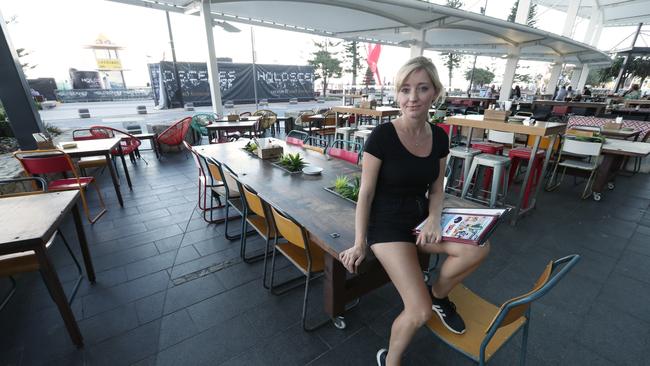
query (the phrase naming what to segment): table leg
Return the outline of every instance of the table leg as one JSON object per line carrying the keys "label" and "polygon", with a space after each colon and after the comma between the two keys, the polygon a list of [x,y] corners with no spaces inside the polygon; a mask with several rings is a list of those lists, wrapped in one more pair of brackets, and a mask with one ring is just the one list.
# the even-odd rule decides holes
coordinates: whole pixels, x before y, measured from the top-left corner
{"label": "table leg", "polygon": [[325,311],[332,319],[338,316],[342,316],[345,312],[346,296],[346,271],[342,263],[330,255],[325,255],[325,262],[324,295],[324,305]]}
{"label": "table leg", "polygon": [[122,149],[121,144],[118,144],[118,147],[120,154],[119,154],[121,159],[123,168],[126,178],[128,185],[130,190],[132,190],[132,184],[130,178],[130,177],[126,163],[124,156],[123,150]]}
{"label": "table leg", "polygon": [[[532,177],[532,172],[534,164],[536,154],[538,149],[541,138],[540,136],[536,136],[531,153],[530,158],[528,161],[527,169],[524,180],[522,183],[522,187],[520,191],[520,195],[514,210],[514,214],[511,223],[513,225],[515,225],[518,219],[525,196],[525,191],[524,187],[528,186],[528,182]],[[552,145],[549,148],[550,151],[552,149]]]}
{"label": "table leg", "polygon": [[106,158],[108,162],[108,166],[111,177],[114,187],[120,206],[124,206],[123,200],[120,189],[119,184],[119,183],[115,168],[111,161],[110,155],[108,154],[107,153]]}
{"label": "table leg", "polygon": [[58,277],[47,256],[45,247],[43,245],[36,249],[35,250],[35,254],[38,260],[42,277],[54,301],[58,308],[73,343],[79,347],[83,347],[83,339],[80,330],[76,321]]}
{"label": "table leg", "polygon": [[159,152],[159,146],[157,140],[157,135],[153,135],[155,136],[151,139],[152,143],[152,148],[154,151],[157,159],[161,158],[160,157]]}
{"label": "table leg", "polygon": [[473,132],[473,127],[470,127],[469,130],[469,134],[467,138],[466,151],[470,152],[472,138]]}
{"label": "table leg", "polygon": [[596,175],[594,182],[592,186],[592,191],[595,193],[602,193],[604,189],[610,178],[616,170],[616,168],[622,159],[620,156],[609,154],[603,154],[603,160],[598,169]]}
{"label": "table leg", "polygon": [[531,208],[535,207],[536,202],[536,198],[540,191],[543,184],[544,179],[550,158],[553,152],[553,147],[555,146],[555,142],[558,137],[558,135],[551,136],[550,144],[546,152],[545,157],[540,175],[537,186],[531,199],[529,207]]}
{"label": "table leg", "polygon": [[87,275],[90,283],[96,283],[96,278],[94,268],[93,266],[83,225],[79,210],[78,204],[75,204],[72,210],[75,226],[79,242],[80,247],[82,254]]}

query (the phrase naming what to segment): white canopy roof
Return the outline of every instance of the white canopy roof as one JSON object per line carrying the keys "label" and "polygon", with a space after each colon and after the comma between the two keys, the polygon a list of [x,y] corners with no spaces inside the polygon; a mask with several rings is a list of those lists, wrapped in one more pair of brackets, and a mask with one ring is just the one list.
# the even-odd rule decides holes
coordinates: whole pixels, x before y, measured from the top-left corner
{"label": "white canopy roof", "polygon": [[[615,26],[626,26],[637,25],[640,23],[646,23],[650,22],[650,0],[581,0],[578,12],[578,16],[585,18],[589,18],[595,5],[602,12],[603,18],[602,22],[604,27]],[[566,12],[568,7],[569,1],[563,0],[533,0],[535,3],[558,10]]]}
{"label": "white canopy roof", "polygon": [[[271,1],[249,0],[211,0],[211,12],[214,19],[238,22],[344,39],[406,47],[419,43],[422,30],[426,30],[423,49],[498,57],[519,53],[521,59],[555,62],[559,59],[565,63],[600,64],[610,64],[610,59],[608,55],[592,47],[565,37],[526,26],[474,13],[417,0],[297,0]],[[199,3],[191,0],[167,0],[163,1],[141,0],[108,0],[116,2],[188,14],[198,14]]]}

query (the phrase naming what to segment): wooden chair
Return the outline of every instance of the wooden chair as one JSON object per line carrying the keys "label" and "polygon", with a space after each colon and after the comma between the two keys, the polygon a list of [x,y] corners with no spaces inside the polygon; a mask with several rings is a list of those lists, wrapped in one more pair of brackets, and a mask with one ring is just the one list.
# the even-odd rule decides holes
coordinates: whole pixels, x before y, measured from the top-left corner
{"label": "wooden chair", "polygon": [[[242,201],[243,199],[243,208],[242,233],[240,255],[243,261],[247,263],[251,263],[266,258],[270,249],[271,240],[275,238],[276,234],[275,228],[271,219],[271,215],[268,204],[260,198],[256,191],[249,186],[241,182],[238,178],[228,170],[224,173],[229,176],[232,180],[236,182],[240,193],[243,192]],[[246,252],[248,224],[267,242],[263,253],[253,256],[247,256]],[[265,262],[264,274],[266,272],[266,260]]]}
{"label": "wooden chair", "polygon": [[[109,162],[105,156],[98,156],[96,157],[83,157],[77,160],[76,164],[84,176],[88,175],[86,169],[99,168],[105,168]],[[92,134],[90,128],[85,129],[77,129],[73,130],[72,137],[74,141],[81,141],[97,139],[102,138]],[[115,169],[117,175],[119,170]]]}
{"label": "wooden chair", "polygon": [[[276,285],[274,282],[276,252],[279,252],[287,258],[305,277],[305,287],[301,320],[302,326],[305,331],[312,331],[328,323],[328,320],[313,326],[307,326],[306,319],[309,293],[311,280],[318,277],[324,273],[325,263],[324,261],[325,253],[320,247],[311,240],[307,231],[296,221],[288,215],[271,206],[273,221],[278,233],[274,240],[271,263],[271,268],[270,289],[272,293],[278,295],[296,287],[296,285],[290,285],[303,276],[297,277]],[[285,239],[281,242],[279,240],[279,235]],[[263,280],[266,284],[266,272]],[[283,288],[278,291],[278,287]]]}
{"label": "wooden chair", "polygon": [[[217,206],[213,206],[212,193],[212,188],[221,186],[224,184],[220,181],[214,180],[209,172],[207,172],[207,164],[204,159],[190,144],[183,140],[183,144],[187,151],[190,151],[198,171],[198,207],[203,213],[203,217],[204,221],[211,223],[216,221],[212,221],[212,215],[210,220],[207,219],[207,212],[216,209],[224,207],[219,196],[216,196],[218,202]],[[210,204],[208,207],[208,196],[210,196]],[[218,219],[216,222],[220,222]]]}
{"label": "wooden chair", "polygon": [[[90,223],[94,224],[103,214],[107,212],[99,186],[93,177],[80,177],[77,172],[71,159],[64,151],[55,149],[49,150],[38,150],[20,151],[14,152],[13,156],[19,160],[25,172],[29,176],[63,173],[64,178],[49,181],[47,186],[49,191],[75,190],[79,190],[85,214]],[[91,217],[86,197],[85,191],[93,181],[99,199],[101,210],[96,216]],[[65,177],[67,173],[72,174],[73,178],[69,178]]]}
{"label": "wooden chair", "polygon": [[532,302],[540,298],[550,291],[575,265],[580,259],[579,255],[575,254],[549,262],[535,283],[533,289],[529,292],[506,301],[499,307],[492,304],[477,295],[461,284],[455,287],[448,296],[454,303],[459,313],[463,314],[466,325],[466,332],[462,335],[455,334],[449,331],[436,315],[427,322],[427,327],[438,337],[454,349],[466,356],[479,365],[485,365],[517,332],[522,331],[522,342],[520,356],[520,365],[524,365],[525,361],[531,313],[530,309]]}
{"label": "wooden chair", "polygon": [[[230,235],[228,229],[228,223],[233,220],[241,218],[244,212],[244,208],[239,189],[236,182],[228,175],[224,171],[229,171],[234,175],[235,173],[229,168],[213,158],[207,158],[206,161],[209,173],[213,181],[222,183],[211,188],[213,196],[216,196],[220,203],[223,198],[223,205],[218,208],[225,206],[225,215],[221,218],[213,220],[212,215],[212,209],[210,213],[211,222],[225,222],[225,235],[227,239],[233,241],[241,238],[242,234]],[[234,209],[238,215],[233,216],[229,216],[230,208]]]}
{"label": "wooden chair", "polygon": [[[11,287],[0,303],[0,310],[2,310],[13,296],[16,290],[16,282],[13,276],[22,273],[36,271],[40,271],[40,265],[34,250],[22,252],[0,255],[0,277],[8,277],[11,283]],[[47,192],[47,183],[43,178],[37,177],[27,177],[5,180],[0,180],[0,185],[21,183],[22,182],[32,182],[33,191],[4,194],[0,195],[0,199],[34,194],[41,194]],[[57,229],[48,240],[46,244],[47,250],[53,244],[57,234],[60,236],[78,271],[78,277],[68,298],[68,303],[71,304],[76,294],[83,277],[81,266],[62,233]],[[47,285],[48,281],[44,281]]]}

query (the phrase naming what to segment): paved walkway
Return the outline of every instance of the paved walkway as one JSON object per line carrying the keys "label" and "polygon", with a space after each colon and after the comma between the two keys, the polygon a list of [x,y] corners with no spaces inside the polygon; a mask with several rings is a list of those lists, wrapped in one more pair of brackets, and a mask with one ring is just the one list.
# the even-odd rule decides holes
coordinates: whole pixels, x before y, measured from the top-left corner
{"label": "paved walkway", "polygon": [[[83,283],[73,307],[86,343],[84,349],[76,349],[67,335],[63,323],[38,274],[19,275],[17,294],[0,314],[0,365],[373,365],[376,350],[387,345],[391,322],[402,308],[396,291],[390,284],[362,298],[359,306],[347,314],[348,329],[341,331],[330,325],[308,334],[300,328],[301,287],[281,296],[272,296],[261,285],[262,263],[248,265],[239,260],[239,245],[224,238],[224,225],[206,225],[197,212],[197,174],[193,162],[182,154],[170,154],[158,162],[150,151],[142,154],[149,163],[128,164],[135,189],[129,192],[124,183],[125,208],[118,207],[107,172],[99,176],[110,210],[95,226],[85,226],[97,274],[97,285]],[[491,256],[465,284],[495,304],[528,290],[548,260],[573,253],[582,254],[582,262],[550,293],[533,305],[527,365],[645,365],[650,356],[650,183],[647,174],[617,180],[617,187],[600,202],[579,199],[580,186],[574,186],[570,178],[555,192],[541,194],[539,208],[515,227],[504,225],[494,234]],[[409,349],[403,365],[468,365],[472,364],[432,336],[426,329],[420,329]],[[62,245],[52,247],[52,257],[66,288],[70,288],[74,270]],[[494,365],[516,364],[520,342],[519,336],[492,360]],[[316,285],[310,314],[322,315],[320,287]],[[284,276],[296,273],[283,261]],[[0,278],[0,293],[4,293],[7,281]]]}

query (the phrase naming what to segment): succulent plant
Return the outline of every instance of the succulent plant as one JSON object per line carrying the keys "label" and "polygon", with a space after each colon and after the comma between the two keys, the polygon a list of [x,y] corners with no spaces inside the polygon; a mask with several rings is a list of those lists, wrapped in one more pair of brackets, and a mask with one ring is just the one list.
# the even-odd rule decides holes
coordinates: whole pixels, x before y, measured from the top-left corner
{"label": "succulent plant", "polygon": [[258,145],[255,143],[251,141],[244,146],[244,149],[250,153],[254,153],[257,149]]}
{"label": "succulent plant", "polygon": [[360,188],[360,177],[356,176],[352,179],[346,176],[338,176],[334,183],[334,191],[344,197],[356,202],[358,199]]}
{"label": "succulent plant", "polygon": [[287,154],[283,154],[278,162],[278,164],[290,171],[293,172],[301,170],[306,164],[302,158],[299,153],[292,154],[288,152]]}

